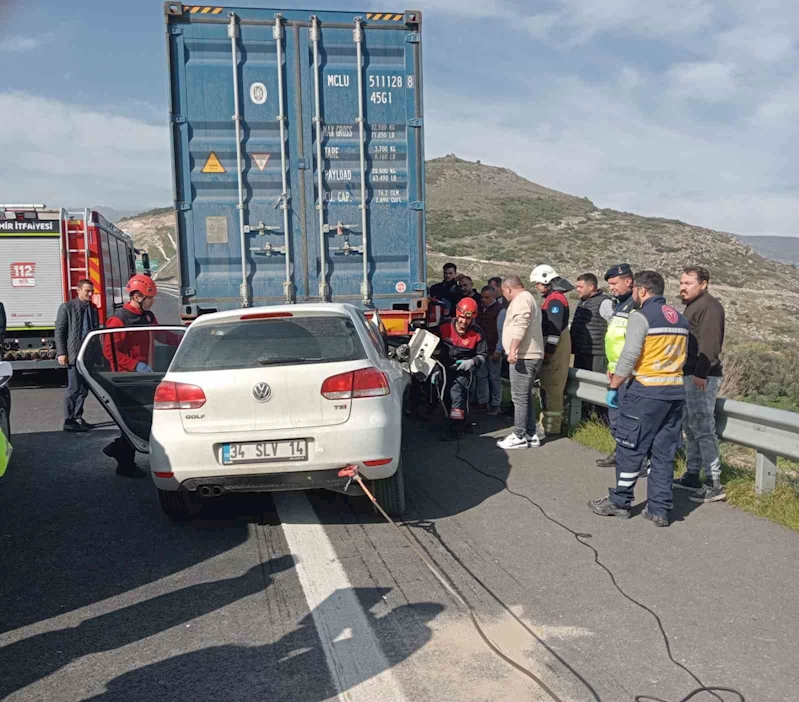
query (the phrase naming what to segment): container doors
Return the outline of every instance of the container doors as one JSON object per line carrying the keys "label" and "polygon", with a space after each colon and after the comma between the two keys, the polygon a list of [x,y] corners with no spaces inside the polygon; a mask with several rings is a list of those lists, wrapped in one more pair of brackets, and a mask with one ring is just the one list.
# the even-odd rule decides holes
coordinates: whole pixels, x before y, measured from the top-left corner
{"label": "container doors", "polygon": [[301,30],[303,62],[303,119],[312,126],[312,170],[306,171],[306,191],[314,196],[308,198],[309,241],[313,238],[310,276],[331,300],[389,307],[392,300],[409,297],[414,283],[424,278],[418,272],[423,222],[414,208],[421,208],[421,195],[411,194],[410,150],[416,158],[415,140],[422,137],[416,121],[417,60],[407,27],[401,24],[394,29],[368,29],[368,23],[357,18],[347,26],[322,22],[311,16],[309,27]]}
{"label": "container doors", "polygon": [[303,141],[302,124],[293,86],[299,59],[293,32],[273,22],[241,23],[235,15],[229,22],[183,23],[169,29],[172,87],[173,152],[176,165],[176,199],[181,239],[181,280],[193,302],[218,309],[238,308],[245,299],[241,287],[245,280],[249,305],[261,305],[307,298],[302,232],[304,212],[297,174],[302,163]]}
{"label": "container doors", "polygon": [[323,299],[354,302],[409,299],[414,283],[424,279],[422,198],[423,166],[419,87],[420,58],[418,38],[402,21],[371,29],[350,13],[321,13],[322,20],[294,10],[283,16],[267,10],[240,10],[228,17],[198,17],[184,12],[168,24],[175,175],[181,251],[181,278],[187,300],[207,309]]}

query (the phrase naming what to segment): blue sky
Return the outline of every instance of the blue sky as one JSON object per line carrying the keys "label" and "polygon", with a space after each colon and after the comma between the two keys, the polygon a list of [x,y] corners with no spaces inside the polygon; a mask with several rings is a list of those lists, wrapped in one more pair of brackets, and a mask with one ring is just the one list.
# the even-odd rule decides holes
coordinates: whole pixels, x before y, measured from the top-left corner
{"label": "blue sky", "polygon": [[[543,185],[591,199],[599,206],[668,217],[742,234],[799,235],[799,17],[794,3],[780,0],[541,0],[534,3],[509,0],[420,0],[409,4],[424,10],[425,126],[428,158],[449,153],[509,168]],[[143,0],[74,3],[0,0],[0,154],[0,201],[43,201],[53,205],[103,204],[126,210],[166,205],[171,199],[164,26],[161,1]],[[340,10],[346,1],[285,3],[281,6]],[[406,8],[360,3],[351,7],[368,11]],[[240,1],[237,6],[265,6]]]}

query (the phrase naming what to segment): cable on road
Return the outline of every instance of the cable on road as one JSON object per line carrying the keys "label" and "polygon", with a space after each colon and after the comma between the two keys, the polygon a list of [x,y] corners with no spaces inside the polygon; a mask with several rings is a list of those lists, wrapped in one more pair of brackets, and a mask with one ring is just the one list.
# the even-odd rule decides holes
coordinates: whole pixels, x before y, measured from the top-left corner
{"label": "cable on road", "polygon": [[339,477],[346,477],[357,482],[365,494],[380,513],[397,531],[410,546],[414,552],[443,587],[468,613],[472,623],[481,638],[488,647],[505,662],[533,681],[555,702],[565,702],[555,693],[535,674],[515,661],[504,653],[487,635],[480,624],[473,609],[456,588],[428,557],[417,546],[410,538],[386,512],[377,501],[364,483],[356,466],[349,466],[339,472]]}
{"label": "cable on road", "polygon": [[[593,538],[590,533],[577,532],[548,514],[542,506],[526,495],[512,490],[505,479],[480,469],[467,459],[460,455],[462,442],[458,441],[455,454],[455,458],[466,464],[474,470],[484,476],[501,483],[506,491],[510,494],[527,501],[537,509],[545,519],[558,526],[573,536],[577,542],[589,549],[593,552],[595,564],[607,573],[614,587],[625,599],[647,612],[655,619],[666,648],[667,655],[670,661],[689,675],[699,686],[677,702],[685,702],[702,693],[709,693],[723,702],[724,698],[715,693],[722,692],[727,692],[737,696],[739,702],[745,702],[744,695],[734,688],[714,686],[706,686],[700,678],[689,668],[675,659],[672,652],[670,640],[661,619],[658,614],[649,607],[628,594],[619,584],[613,571],[600,560],[599,550],[583,539]],[[659,698],[645,695],[637,695],[634,702],[668,702]],[[375,503],[386,518],[390,519],[372,498],[373,503]]]}
{"label": "cable on road", "polygon": [[[418,520],[414,521],[405,521],[403,526],[413,529],[419,529],[426,532],[436,539],[441,546],[460,567],[491,596],[500,607],[524,629],[543,647],[578,679],[588,690],[595,702],[601,702],[600,696],[591,684],[528,625],[487,585],[462,560],[449,546],[439,533],[434,522],[429,520]],[[414,534],[414,538],[421,545],[418,539]]]}

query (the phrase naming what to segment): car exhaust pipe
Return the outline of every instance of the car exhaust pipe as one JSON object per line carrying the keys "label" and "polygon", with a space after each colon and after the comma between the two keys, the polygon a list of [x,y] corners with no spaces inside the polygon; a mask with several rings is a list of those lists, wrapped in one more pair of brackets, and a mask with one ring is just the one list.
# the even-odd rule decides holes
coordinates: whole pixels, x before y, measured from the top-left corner
{"label": "car exhaust pipe", "polygon": [[218,497],[223,493],[223,489],[218,485],[202,485],[198,490],[199,494],[203,497]]}

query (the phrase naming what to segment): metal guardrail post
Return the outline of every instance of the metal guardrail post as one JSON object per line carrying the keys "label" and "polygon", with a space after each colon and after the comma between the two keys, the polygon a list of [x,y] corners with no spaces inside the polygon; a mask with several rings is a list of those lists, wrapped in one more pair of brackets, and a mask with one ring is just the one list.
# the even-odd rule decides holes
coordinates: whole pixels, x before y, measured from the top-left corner
{"label": "metal guardrail post", "polygon": [[[756,455],[755,488],[757,495],[765,495],[776,489],[777,461],[780,456],[799,462],[799,414],[719,397],[715,406],[716,431],[720,440],[755,449]],[[603,374],[582,370],[570,369],[566,392],[570,400],[569,424],[580,421],[580,417],[574,413],[575,401],[579,401],[606,406],[607,376]]]}
{"label": "metal guardrail post", "polygon": [[756,451],[756,464],[755,491],[758,496],[767,494],[773,492],[776,486],[777,464],[777,455],[772,453]]}
{"label": "metal guardrail post", "polygon": [[570,431],[576,428],[582,422],[582,409],[583,405],[582,400],[576,397],[569,397],[568,416],[568,427]]}

